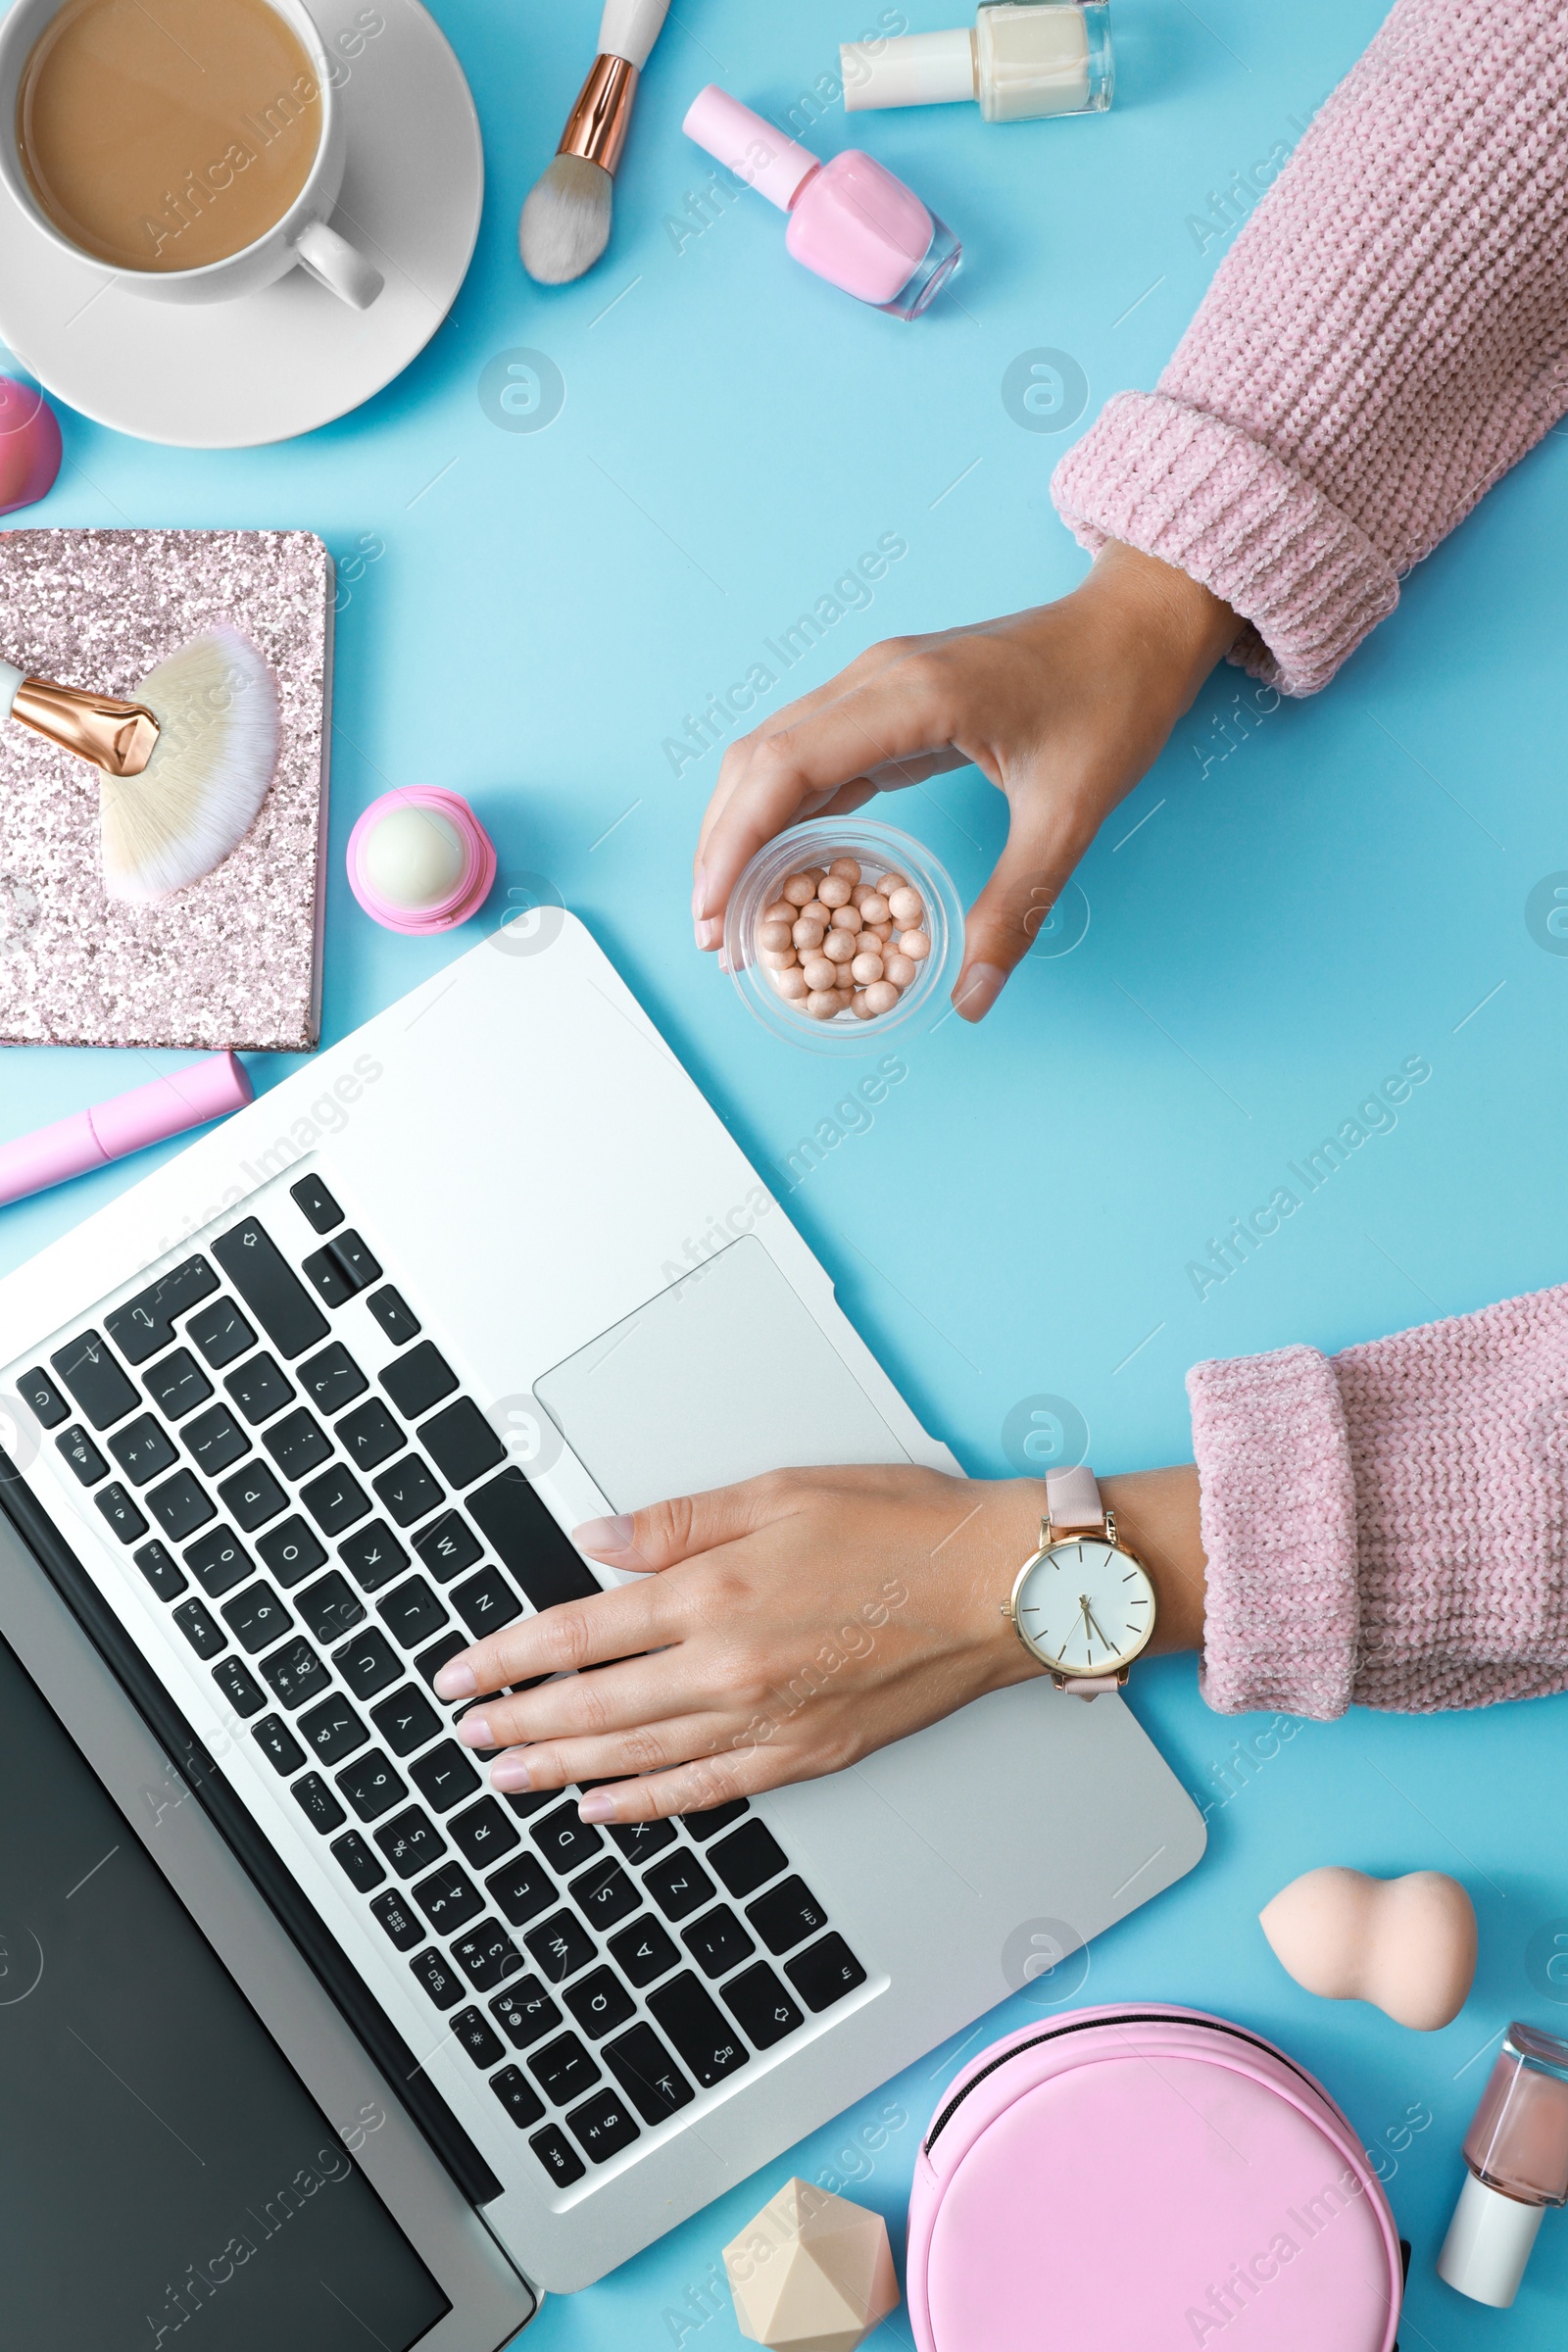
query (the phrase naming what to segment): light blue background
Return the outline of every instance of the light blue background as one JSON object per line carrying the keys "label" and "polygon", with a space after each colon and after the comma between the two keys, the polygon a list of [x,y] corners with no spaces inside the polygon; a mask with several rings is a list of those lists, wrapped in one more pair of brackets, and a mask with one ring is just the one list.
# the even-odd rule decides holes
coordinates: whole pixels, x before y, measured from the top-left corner
{"label": "light blue background", "polygon": [[[413,944],[371,927],[341,882],[341,855],[355,814],[387,785],[432,780],[469,794],[499,842],[505,887],[542,873],[579,909],[764,1173],[834,1110],[849,1073],[764,1037],[689,937],[689,854],[718,754],[674,776],[661,744],[887,531],[910,552],[791,680],[814,685],[874,638],[1011,610],[1066,590],[1084,568],[1047,495],[1052,465],[1115,388],[1152,383],[1232,238],[1194,230],[1214,193],[1302,123],[1372,34],[1380,0],[1260,11],[1234,0],[1116,0],[1119,94],[1109,117],[997,130],[961,109],[822,121],[820,150],[860,142],[909,179],[966,240],[957,292],[912,329],[863,310],[788,263],[779,216],[749,195],[679,251],[665,223],[708,172],[678,129],[685,103],[709,77],[782,113],[879,14],[872,0],[680,0],[646,80],[606,264],[574,290],[541,292],[519,270],[514,220],[592,54],[598,0],[439,0],[482,117],[490,182],[477,259],[449,322],[402,380],[352,418],[293,445],[233,456],[168,453],[65,415],[66,470],[26,524],[291,525],[318,530],[341,564],[325,1035],[334,1040],[479,936]],[[1322,697],[1221,731],[1245,680],[1222,671],[1080,872],[1093,919],[1076,953],[1030,959],[980,1032],[953,1020],[907,1049],[908,1079],[788,1198],[855,1319],[926,1419],[976,1472],[1002,1473],[1008,1408],[1041,1392],[1073,1401],[1103,1471],[1188,1454],[1183,1374],[1194,1359],[1305,1341],[1330,1348],[1561,1279],[1567,966],[1526,931],[1528,892],[1568,861],[1561,702],[1568,441],[1550,438],[1407,583],[1401,608]],[[1550,2218],[1512,2316],[1461,2302],[1432,2273],[1490,2043],[1514,2013],[1568,2031],[1568,2014],[1526,1970],[1530,1938],[1568,1910],[1560,1823],[1568,1698],[1431,1721],[1355,1714],[1255,1755],[1260,1722],[1210,1715],[1187,1660],[1141,1669],[1131,1702],[1209,1816],[1209,1858],[1184,1885],[1094,1946],[1086,1997],[1187,2001],[1271,2034],[1325,2079],[1374,2146],[1424,2101],[1436,2120],[1383,2165],[1413,2256],[1405,2350],[1562,2342],[1568,2222]],[[1324,1862],[1458,1874],[1481,1914],[1481,1975],[1460,2020],[1430,2039],[1298,1991],[1270,1957],[1254,1915],[1298,1872]],[[919,2130],[959,2058],[952,2048],[889,2087],[911,2121],[872,2156],[842,2155],[884,2102],[868,2102],[591,2291],[550,2305],[530,2340],[542,2352],[739,2341],[727,2300],[700,2301],[722,2245],[792,2171],[832,2174],[900,2228]],[[1199,1300],[1184,1266],[1410,1054],[1432,1079],[1242,1271]],[[20,1134],[180,1059],[24,1050],[4,1058],[0,1131]],[[1004,833],[1001,800],[969,770],[878,808],[921,835],[972,897]],[[1000,397],[1008,363],[1038,346],[1070,353],[1091,386],[1085,416],[1055,435],[1020,429]],[[564,376],[565,408],[546,431],[498,430],[476,393],[487,361],[517,346],[545,351]],[[12,1266],[144,1171],[122,1166],[0,1215],[0,1265]],[[955,18],[953,0],[905,0],[914,29]],[[1034,2014],[1023,1995],[985,2025],[1000,2034]],[[450,1149],[484,1104],[451,1104]],[[261,1087],[292,1065],[252,1060]]]}

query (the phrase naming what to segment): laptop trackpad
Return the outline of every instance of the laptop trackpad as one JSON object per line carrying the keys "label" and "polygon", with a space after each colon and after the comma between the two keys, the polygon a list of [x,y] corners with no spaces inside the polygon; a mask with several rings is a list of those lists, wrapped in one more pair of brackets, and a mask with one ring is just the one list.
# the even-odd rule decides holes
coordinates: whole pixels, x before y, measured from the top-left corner
{"label": "laptop trackpad", "polygon": [[908,1455],[760,1241],[746,1236],[537,1380],[534,1394],[615,1511],[730,1483],[775,1468],[906,1461]]}

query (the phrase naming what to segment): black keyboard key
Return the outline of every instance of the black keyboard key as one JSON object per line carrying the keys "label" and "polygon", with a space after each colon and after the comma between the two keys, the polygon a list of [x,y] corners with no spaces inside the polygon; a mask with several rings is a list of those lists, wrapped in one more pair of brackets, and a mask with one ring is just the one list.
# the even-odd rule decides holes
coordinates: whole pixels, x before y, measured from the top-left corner
{"label": "black keyboard key", "polygon": [[305,1752],[281,1718],[274,1715],[265,1718],[253,1728],[252,1737],[280,1776],[287,1777],[299,1770],[307,1761]]}
{"label": "black keyboard key", "polygon": [[327,1248],[312,1253],[303,1262],[303,1269],[314,1290],[329,1309],[338,1310],[355,1296],[355,1287],[351,1277],[331,1250]]}
{"label": "black keyboard key", "polygon": [[368,1822],[378,1819],[408,1795],[407,1786],[384,1755],[373,1749],[336,1775],[336,1785],[344,1793],[359,1819]]}
{"label": "black keyboard key", "polygon": [[600,1593],[602,1588],[518,1468],[511,1467],[484,1486],[468,1492],[465,1504],[492,1548],[536,1610]]}
{"label": "black keyboard key", "polygon": [[403,1663],[379,1630],[370,1626],[334,1653],[334,1663],[353,1695],[366,1702],[400,1679],[405,1669]]}
{"label": "black keyboard key", "polygon": [[[524,1853],[489,1878],[485,1883],[492,1898],[512,1925],[522,1927],[558,1900],[556,1886],[536,1857]],[[455,1836],[458,1824],[452,1825]]]}
{"label": "black keyboard key", "polygon": [[452,1589],[452,1602],[476,1640],[482,1638],[522,1616],[522,1605],[499,1570],[492,1564]]}
{"label": "black keyboard key", "polygon": [[602,1934],[631,1915],[639,1906],[642,1893],[618,1863],[608,1857],[591,1867],[572,1882],[569,1892],[591,1925]]}
{"label": "black keyboard key", "polygon": [[581,2158],[565,2139],[564,2134],[552,2123],[533,2135],[530,2144],[547,2173],[559,2186],[570,2185],[582,2178],[586,2169]]}
{"label": "black keyboard key", "polygon": [[340,1827],[346,1818],[344,1810],[320,1776],[310,1771],[293,1784],[292,1792],[319,1834],[325,1835]]}
{"label": "black keyboard key", "polygon": [[42,1427],[49,1429],[55,1428],[68,1417],[70,1407],[40,1365],[24,1373],[18,1383],[19,1393]]}
{"label": "black keyboard key", "polygon": [[291,1712],[323,1692],[330,1685],[329,1674],[308,1642],[301,1637],[262,1661],[260,1671],[280,1701]]}
{"label": "black keyboard key", "polygon": [[491,2079],[491,2088],[518,2128],[526,2128],[540,2121],[545,2113],[544,2103],[529,2084],[519,2069],[514,2065],[505,2068]]}
{"label": "black keyboard key", "polygon": [[214,1679],[237,1714],[247,1719],[259,1711],[266,1703],[265,1694],[248,1668],[237,1658],[227,1656],[213,1669]]}
{"label": "black keyboard key", "polygon": [[203,1369],[189,1350],[182,1347],[174,1349],[144,1375],[144,1388],[168,1420],[177,1421],[213,1395],[212,1385]]}
{"label": "black keyboard key", "polygon": [[628,1861],[640,1866],[653,1859],[675,1840],[676,1831],[673,1823],[666,1819],[640,1824],[607,1824],[609,1834]]}
{"label": "black keyboard key", "polygon": [[473,1984],[481,1991],[493,1991],[509,1978],[521,1972],[525,1965],[522,1953],[498,1922],[489,1919],[457,1939],[453,1946],[454,1955]]}
{"label": "black keyboard key", "polygon": [[317,1638],[324,1643],[339,1640],[366,1619],[367,1611],[340,1571],[332,1570],[299,1592],[295,1603],[303,1620]]}
{"label": "black keyboard key", "polygon": [[397,1950],[407,1952],[423,1939],[424,1929],[400,1892],[394,1889],[377,1896],[368,1906]]}
{"label": "black keyboard key", "polygon": [[645,1886],[667,1918],[677,1921],[687,1917],[711,1899],[716,1890],[704,1870],[690,1854],[683,1851],[672,1854],[646,1872]]}
{"label": "black keyboard key", "polygon": [[311,1174],[290,1186],[290,1195],[316,1233],[323,1235],[331,1232],[343,1222],[343,1212],[318,1175]]}
{"label": "black keyboard key", "polygon": [[301,1490],[301,1500],[327,1537],[337,1537],[368,1516],[371,1508],[369,1500],[358,1483],[347,1471],[333,1467]]}
{"label": "black keyboard key", "polygon": [[442,1728],[442,1719],[421,1692],[411,1683],[384,1698],[371,1712],[371,1719],[392,1753],[400,1758],[411,1754],[436,1736]]}
{"label": "black keyboard key", "polygon": [[787,1857],[764,1824],[756,1819],[710,1850],[706,1861],[730,1894],[740,1899],[753,1893],[788,1868]]}
{"label": "black keyboard key", "polygon": [[432,1865],[446,1851],[443,1838],[418,1807],[411,1807],[375,1833],[375,1842],[401,1878],[409,1879]]}
{"label": "black keyboard key", "polygon": [[748,2038],[758,2049],[766,2049],[804,2025],[804,2015],[777,1976],[767,1964],[760,1961],[732,1979],[722,1989],[722,1997],[739,2022]]}
{"label": "black keyboard key", "polygon": [[645,1917],[609,1939],[608,1948],[627,1981],[639,1989],[646,1986],[678,1963],[680,1954],[671,1936],[659,1920]]}
{"label": "black keyboard key", "polygon": [[450,1739],[424,1754],[410,1766],[411,1777],[435,1811],[442,1814],[481,1785],[481,1777],[468,1753]]}
{"label": "black keyboard key", "polygon": [[515,2047],[526,2048],[562,2024],[562,2013],[539,1978],[529,1976],[512,1983],[506,1990],[490,2001],[489,2009]]}
{"label": "black keyboard key", "polygon": [[798,1876],[793,1876],[747,1907],[747,1917],[768,1950],[779,1955],[826,1926],[826,1914]]}
{"label": "black keyboard key", "polygon": [[50,1357],[51,1365],[94,1430],[103,1431],[121,1420],[140,1402],[137,1393],[97,1331],[87,1331]]}
{"label": "black keyboard key", "polygon": [[245,1549],[227,1527],[220,1525],[207,1533],[185,1550],[184,1558],[203,1590],[211,1597],[220,1597],[232,1591],[254,1573],[254,1565]]}
{"label": "black keyboard key", "polygon": [[300,1717],[296,1726],[299,1735],[318,1761],[327,1765],[338,1764],[365,1744],[369,1736],[354,1709],[335,1693]]}
{"label": "black keyboard key", "polygon": [[226,1645],[225,1638],[201,1601],[191,1597],[173,1611],[174,1620],[199,1656],[205,1660],[217,1656]]}
{"label": "black keyboard key", "polygon": [[593,2162],[606,2162],[640,2137],[640,2132],[627,2103],[617,2093],[603,2091],[568,2113],[565,2121]]}
{"label": "black keyboard key", "polygon": [[649,1992],[647,2006],[702,2088],[710,2087],[747,2064],[750,2055],[735,2029],[695,1976],[687,1972]]}
{"label": "black keyboard key", "polygon": [[142,1414],[109,1439],[109,1452],[134,1486],[140,1487],[178,1460],[178,1450],[163,1427],[151,1414]]}
{"label": "black keyboard key", "polygon": [[497,1468],[507,1459],[505,1446],[478,1408],[470,1399],[461,1398],[422,1423],[416,1435],[451,1488],[461,1491],[489,1470]]}
{"label": "black keyboard key", "polygon": [[394,1346],[402,1347],[420,1334],[421,1326],[397,1290],[389,1285],[370,1297],[367,1302],[369,1311]]}
{"label": "black keyboard key", "polygon": [[785,1965],[788,1978],[812,2011],[821,2012],[866,1981],[866,1972],[840,1935],[831,1933]]}
{"label": "black keyboard key", "polygon": [[547,1981],[554,1984],[563,1983],[579,1969],[588,1965],[595,1957],[594,1945],[586,1931],[573,1915],[562,1910],[527,1934],[524,1940]]}
{"label": "black keyboard key", "polygon": [[287,1508],[288,1496],[273,1473],[264,1463],[256,1462],[220,1481],[218,1490],[220,1498],[243,1532],[252,1533],[276,1517]]}
{"label": "black keyboard key", "polygon": [[748,1799],[739,1798],[705,1811],[689,1814],[682,1817],[689,1835],[699,1843],[704,1843],[743,1816],[749,1810]]}
{"label": "black keyboard key", "polygon": [[190,1471],[181,1469],[162,1485],[149,1491],[146,1497],[148,1507],[171,1540],[181,1544],[217,1516],[216,1509]]}
{"label": "black keyboard key", "polygon": [[715,1978],[725,1974],[754,1952],[756,1945],[733,1912],[724,1906],[717,1906],[683,1931],[681,1939],[706,1976]]}
{"label": "black keyboard key", "polygon": [[529,2069],[553,2102],[559,2105],[578,2096],[601,2080],[601,2069],[576,2034],[569,2032],[544,2046],[528,2061]]}
{"label": "black keyboard key", "polygon": [[126,1544],[136,1542],[148,1532],[148,1522],[125,1488],[117,1481],[95,1494],[94,1502],[121,1543]]}
{"label": "black keyboard key", "polygon": [[447,1511],[414,1538],[415,1547],[431,1574],[444,1584],[478,1561],[482,1554],[482,1546],[457,1511]]}
{"label": "black keyboard key", "polygon": [[337,1429],[338,1440],[351,1462],[361,1471],[367,1473],[399,1452],[407,1443],[406,1434],[380,1399],[372,1396],[344,1416]]}
{"label": "black keyboard key", "polygon": [[216,1477],[251,1452],[251,1441],[225,1405],[220,1402],[200,1413],[186,1425],[181,1434],[192,1458],[209,1477]]}
{"label": "black keyboard key", "polygon": [[413,1890],[433,1931],[444,1936],[454,1934],[484,1910],[482,1897],[456,1864],[447,1864],[416,1885]]}
{"label": "black keyboard key", "polygon": [[564,1997],[566,2007],[589,2039],[596,2040],[632,2018],[635,2010],[633,1999],[617,1977],[608,1967],[599,1967],[565,1990]]}
{"label": "black keyboard key", "polygon": [[82,1486],[92,1486],[108,1475],[109,1463],[80,1423],[73,1425],[56,1440],[56,1446]]}
{"label": "black keyboard key", "polygon": [[600,2055],[648,2125],[657,2125],[672,2117],[696,2096],[672,2058],[651,2027],[641,2022],[604,2047]]}
{"label": "black keyboard key", "polygon": [[407,1527],[428,1515],[444,1498],[444,1492],[418,1454],[410,1454],[371,1482],[374,1492],[398,1527]]}
{"label": "black keyboard key", "polygon": [[199,1304],[218,1288],[218,1279],[204,1258],[193,1255],[105,1318],[107,1330],[128,1362],[138,1365],[155,1354],[172,1340],[174,1320]]}
{"label": "black keyboard key", "polygon": [[[471,2006],[457,2013],[449,2022],[458,2040],[479,2069],[487,2070],[505,2057],[505,2046],[480,2011]],[[523,2119],[530,2122],[537,2120],[537,2115]]]}
{"label": "black keyboard key", "polygon": [[369,1846],[357,1831],[350,1831],[334,1840],[330,1849],[359,1892],[368,1893],[381,1884],[386,1874],[384,1868]]}
{"label": "black keyboard key", "polygon": [[253,1656],[291,1629],[293,1620],[284,1604],[265,1581],[259,1581],[222,1607],[221,1615],[246,1653]]}
{"label": "black keyboard key", "polygon": [[248,1351],[256,1344],[256,1334],[233,1301],[224,1297],[193,1316],[186,1327],[186,1336],[195,1345],[210,1367],[220,1370]]}
{"label": "black keyboard key", "polygon": [[302,1406],[264,1431],[263,1443],[285,1477],[297,1483],[330,1457],[332,1449],[331,1443],[311,1412]]}
{"label": "black keyboard key", "polygon": [[567,1802],[534,1825],[533,1835],[540,1851],[556,1870],[564,1875],[575,1869],[602,1849],[604,1841],[600,1830],[580,1820],[575,1803]]}
{"label": "black keyboard key", "polygon": [[381,1384],[406,1419],[416,1421],[459,1386],[457,1378],[431,1342],[425,1341],[386,1368],[379,1377]]}
{"label": "black keyboard key", "polygon": [[429,1586],[421,1577],[413,1576],[397,1587],[378,1603],[379,1610],[395,1637],[411,1650],[447,1624],[448,1612]]}
{"label": "black keyboard key", "polygon": [[365,1374],[341,1343],[335,1341],[297,1367],[297,1376],[303,1392],[318,1411],[330,1419],[367,1390],[368,1384]]}
{"label": "black keyboard key", "polygon": [[212,1245],[213,1254],[285,1360],[292,1359],[329,1336],[329,1325],[258,1220],[249,1217]]}
{"label": "black keyboard key", "polygon": [[515,1847],[521,1841],[519,1834],[494,1797],[487,1796],[451,1819],[448,1826],[453,1841],[476,1868],[487,1868]]}
{"label": "black keyboard key", "polygon": [[293,1588],[305,1577],[323,1564],[327,1556],[325,1549],[306,1522],[296,1514],[262,1534],[257,1541],[257,1550],[277,1581],[285,1590]]}
{"label": "black keyboard key", "polygon": [[451,2009],[463,1997],[464,1987],[460,1979],[442,1955],[432,1949],[416,1957],[410,1964],[412,1970],[437,2007],[442,2010]]}
{"label": "black keyboard key", "polygon": [[339,1553],[364,1591],[375,1592],[408,1563],[409,1555],[382,1520],[372,1520],[368,1525],[357,1528],[338,1547]]}
{"label": "black keyboard key", "polygon": [[250,1425],[259,1426],[288,1403],[295,1394],[292,1384],[270,1355],[263,1352],[226,1377],[222,1386]]}
{"label": "black keyboard key", "polygon": [[[415,1660],[416,1667],[427,1683],[433,1686],[434,1678],[442,1666],[468,1646],[466,1635],[454,1631],[418,1653]],[[514,1809],[527,1810],[523,1807]]]}
{"label": "black keyboard key", "polygon": [[136,1564],[159,1598],[166,1601],[176,1599],[187,1588],[187,1580],[162,1543],[155,1541],[145,1545],[133,1555]]}
{"label": "black keyboard key", "polygon": [[304,1259],[304,1272],[329,1307],[336,1308],[380,1279],[382,1270],[359,1235],[351,1229],[336,1235],[326,1248]]}

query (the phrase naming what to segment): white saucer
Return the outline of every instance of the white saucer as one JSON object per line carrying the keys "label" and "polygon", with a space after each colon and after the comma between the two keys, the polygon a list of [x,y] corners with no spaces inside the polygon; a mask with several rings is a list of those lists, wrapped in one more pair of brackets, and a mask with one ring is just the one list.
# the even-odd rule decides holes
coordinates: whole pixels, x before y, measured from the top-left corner
{"label": "white saucer", "polygon": [[[476,114],[462,68],[439,27],[416,0],[313,0],[313,12],[329,55],[339,62],[337,92],[348,126],[348,164],[336,219],[385,273],[385,289],[368,312],[358,314],[298,268],[266,291],[227,303],[186,308],[144,298],[96,264],[65,257],[13,199],[0,190],[0,337],[48,391],[88,416],[129,435],[180,447],[233,449],[292,438],[355,410],[404,369],[436,332],[463,282],[477,235],[483,189],[483,156]],[[367,35],[368,17],[385,27]]]}

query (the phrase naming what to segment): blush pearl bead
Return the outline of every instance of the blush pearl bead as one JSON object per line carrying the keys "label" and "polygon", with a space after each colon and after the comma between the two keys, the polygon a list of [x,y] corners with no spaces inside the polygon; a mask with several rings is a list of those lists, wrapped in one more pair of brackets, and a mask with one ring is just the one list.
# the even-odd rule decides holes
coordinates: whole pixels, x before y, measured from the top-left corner
{"label": "blush pearl bead", "polygon": [[764,949],[759,951],[759,959],[765,968],[776,970],[789,968],[796,963],[797,959],[793,947],[780,950]]}
{"label": "blush pearl bead", "polygon": [[900,990],[886,979],[874,983],[865,990],[865,1002],[869,1014],[881,1015],[894,1009],[900,1000]]}
{"label": "blush pearl bead", "polygon": [[863,924],[870,926],[890,920],[891,909],[888,900],[880,893],[872,892],[858,902]]}
{"label": "blush pearl bead", "polygon": [[846,964],[852,961],[857,950],[854,934],[842,929],[834,929],[822,943],[822,955],[835,964]]}
{"label": "blush pearl bead", "polygon": [[803,906],[815,897],[815,883],[813,878],[804,873],[796,873],[786,880],[781,895],[784,900],[796,907]]}
{"label": "blush pearl bead", "polygon": [[765,922],[759,931],[759,944],[762,950],[779,951],[801,943],[793,937],[794,926],[780,922]]}
{"label": "blush pearl bead", "polygon": [[763,910],[760,921],[764,923],[782,922],[789,925],[797,918],[798,910],[791,903],[781,897],[780,899]]}
{"label": "blush pearl bead", "polygon": [[906,886],[888,894],[889,911],[893,918],[903,926],[913,927],[921,922],[924,912],[923,904],[918,893]]}
{"label": "blush pearl bead", "polygon": [[863,987],[884,977],[884,965],[882,957],[876,954],[867,952],[857,955],[854,958],[851,967],[852,974],[857,983]]}
{"label": "blush pearl bead", "polygon": [[858,909],[852,905],[846,905],[833,909],[831,920],[833,927],[853,935],[861,929],[861,917]]}
{"label": "blush pearl bead", "polygon": [[796,964],[787,968],[771,971],[770,978],[773,986],[780,996],[788,1000],[804,1000],[808,992],[805,974]]}
{"label": "blush pearl bead", "polygon": [[896,889],[904,889],[909,887],[906,878],[897,870],[885,873],[879,877],[877,888],[882,895],[888,896]]}
{"label": "blush pearl bead", "polygon": [[899,940],[899,949],[902,954],[917,962],[923,959],[930,952],[930,941],[927,934],[920,930],[908,930],[902,933]]}
{"label": "blush pearl bead", "polygon": [[828,870],[832,877],[845,879],[853,886],[860,881],[862,870],[858,860],[851,857],[844,857],[834,860]]}
{"label": "blush pearl bead", "polygon": [[852,1001],[852,1010],[858,1018],[864,1020],[875,1017],[868,1004],[864,989],[856,991]]}
{"label": "blush pearl bead", "polygon": [[836,982],[836,965],[823,956],[813,956],[807,960],[802,968],[808,989],[816,992],[833,989]]}
{"label": "blush pearl bead", "polygon": [[791,928],[789,938],[795,948],[805,953],[820,947],[825,934],[825,927],[822,923],[803,915]]}
{"label": "blush pearl bead", "polygon": [[821,903],[831,908],[843,906],[851,901],[852,887],[848,880],[842,876],[831,873],[818,886],[818,897]]}
{"label": "blush pearl bead", "polygon": [[840,1008],[839,992],[834,989],[809,992],[805,1000],[805,1008],[811,1017],[822,1020],[830,1019],[836,1015]]}
{"label": "blush pearl bead", "polygon": [[902,990],[911,984],[917,975],[918,966],[913,960],[901,953],[896,952],[885,956],[883,977]]}

